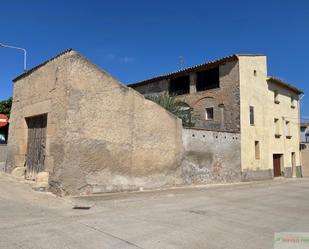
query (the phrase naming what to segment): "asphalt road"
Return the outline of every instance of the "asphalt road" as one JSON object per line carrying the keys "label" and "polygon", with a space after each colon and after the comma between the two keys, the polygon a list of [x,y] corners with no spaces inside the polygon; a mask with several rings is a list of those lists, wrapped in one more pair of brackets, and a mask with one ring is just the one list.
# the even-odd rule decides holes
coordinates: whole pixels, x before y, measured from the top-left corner
{"label": "asphalt road", "polygon": [[[0,175],[0,248],[7,249],[15,248],[30,249],[114,249],[118,248],[171,249],[181,248],[186,249],[224,249],[273,248],[273,242],[274,232],[309,232],[309,179],[284,179],[255,183],[187,188],[164,191],[109,195],[83,198],[59,198],[47,193],[34,192],[29,185],[15,180],[5,175]],[[92,205],[91,209],[85,210],[72,209],[73,205],[87,206]]]}

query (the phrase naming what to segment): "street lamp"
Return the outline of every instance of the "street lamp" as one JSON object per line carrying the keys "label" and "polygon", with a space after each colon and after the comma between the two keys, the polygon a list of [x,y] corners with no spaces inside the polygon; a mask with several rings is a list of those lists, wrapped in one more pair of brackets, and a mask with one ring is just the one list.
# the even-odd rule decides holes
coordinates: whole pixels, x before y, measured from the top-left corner
{"label": "street lamp", "polygon": [[0,47],[6,48],[10,48],[20,50],[22,50],[24,54],[24,72],[28,71],[27,70],[26,68],[27,64],[26,66],[27,53],[26,49],[18,47],[13,46],[0,43]]}

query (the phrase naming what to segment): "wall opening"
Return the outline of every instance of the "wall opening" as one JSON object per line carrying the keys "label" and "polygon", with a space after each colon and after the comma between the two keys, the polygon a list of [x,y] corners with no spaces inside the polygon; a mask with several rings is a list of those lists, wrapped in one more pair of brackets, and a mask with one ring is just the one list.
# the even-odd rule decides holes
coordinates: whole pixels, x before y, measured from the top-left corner
{"label": "wall opening", "polygon": [[255,141],[255,159],[258,160],[260,159],[260,145],[259,141]]}
{"label": "wall opening", "polygon": [[206,108],[205,111],[205,119],[208,120],[213,120],[214,118],[214,108],[212,107],[208,108]]}
{"label": "wall opening", "polygon": [[278,177],[282,175],[281,172],[282,156],[282,154],[273,154],[273,169],[274,177]]}
{"label": "wall opening", "polygon": [[295,100],[293,96],[291,96],[290,99],[291,104],[291,108],[295,109],[294,108],[296,107],[295,102]]}
{"label": "wall opening", "polygon": [[46,137],[47,119],[47,114],[31,117],[26,118],[26,121],[28,128],[27,155],[26,162],[26,179],[35,179],[36,174],[44,170],[45,156]]}
{"label": "wall opening", "polygon": [[190,90],[190,77],[188,76],[184,76],[180,77],[174,78],[170,80],[169,89],[169,94],[172,96],[185,94],[189,94]]}
{"label": "wall opening", "polygon": [[285,134],[287,138],[291,138],[290,127],[290,121],[285,121]]}
{"label": "wall opening", "polygon": [[292,152],[291,155],[292,170],[292,176],[295,177],[296,177],[296,156],[295,152]]}
{"label": "wall opening", "polygon": [[280,138],[281,135],[280,132],[279,119],[278,118],[274,118],[275,132],[275,136],[276,138]]}
{"label": "wall opening", "polygon": [[196,89],[198,91],[203,91],[218,88],[220,87],[219,78],[219,67],[214,67],[216,68],[213,68],[198,72],[197,74]]}
{"label": "wall opening", "polygon": [[252,106],[250,106],[249,110],[250,108],[250,125],[254,125],[255,124],[254,115],[254,107]]}
{"label": "wall opening", "polygon": [[274,103],[279,104],[280,103],[279,99],[279,95],[278,90],[274,90]]}

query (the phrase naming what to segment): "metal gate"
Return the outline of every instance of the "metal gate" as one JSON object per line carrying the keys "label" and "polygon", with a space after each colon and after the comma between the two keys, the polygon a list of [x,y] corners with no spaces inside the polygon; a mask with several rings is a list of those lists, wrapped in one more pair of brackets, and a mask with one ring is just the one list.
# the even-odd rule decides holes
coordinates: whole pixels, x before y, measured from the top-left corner
{"label": "metal gate", "polygon": [[28,129],[27,155],[26,160],[26,179],[35,179],[36,174],[44,170],[45,151],[46,139],[47,114],[26,118]]}

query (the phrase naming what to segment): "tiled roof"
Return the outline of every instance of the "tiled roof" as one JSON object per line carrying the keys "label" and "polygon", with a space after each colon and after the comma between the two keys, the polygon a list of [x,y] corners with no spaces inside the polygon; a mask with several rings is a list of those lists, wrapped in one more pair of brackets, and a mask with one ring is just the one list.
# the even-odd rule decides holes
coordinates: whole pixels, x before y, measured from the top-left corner
{"label": "tiled roof", "polygon": [[68,49],[58,54],[50,59],[45,61],[42,63],[38,65],[18,76],[12,81],[15,82],[29,75],[41,67],[45,65],[49,62],[57,58],[66,53],[73,51],[73,49],[71,48],[69,49]]}
{"label": "tiled roof", "polygon": [[201,64],[190,67],[176,71],[166,74],[156,76],[152,78],[148,79],[135,83],[130,84],[127,86],[132,87],[142,85],[155,81],[157,81],[171,77],[176,77],[180,75],[193,72],[198,71],[202,69],[206,69],[206,68],[218,65],[218,64],[236,60],[238,56],[265,56],[262,54],[234,54],[229,56],[218,59]]}
{"label": "tiled roof", "polygon": [[273,81],[278,84],[284,87],[297,93],[298,94],[302,94],[305,93],[301,90],[297,88],[291,84],[288,83],[276,77],[270,76],[268,76],[267,80],[269,80]]}

